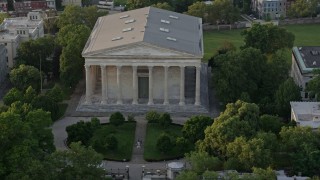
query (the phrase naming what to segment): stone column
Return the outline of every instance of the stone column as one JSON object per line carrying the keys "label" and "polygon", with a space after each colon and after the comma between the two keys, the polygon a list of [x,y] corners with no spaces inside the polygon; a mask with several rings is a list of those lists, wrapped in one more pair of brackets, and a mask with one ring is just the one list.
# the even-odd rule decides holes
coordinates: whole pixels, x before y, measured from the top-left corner
{"label": "stone column", "polygon": [[198,106],[200,105],[200,71],[201,67],[200,66],[196,66],[196,85],[195,100],[195,105]]}
{"label": "stone column", "polygon": [[101,79],[102,93],[101,93],[102,95],[101,104],[107,104],[107,85],[106,70],[106,65],[102,65],[100,66],[101,70]]}
{"label": "stone column", "polygon": [[181,106],[185,105],[185,66],[180,66],[180,100],[179,105],[181,105]]}
{"label": "stone column", "polygon": [[118,87],[117,96],[117,104],[122,104],[122,95],[121,90],[122,92],[121,83],[121,67],[123,66],[116,66],[117,68],[117,89]]}
{"label": "stone column", "polygon": [[133,99],[132,104],[138,104],[138,81],[137,70],[137,66],[132,66],[133,74]]}
{"label": "stone column", "polygon": [[168,66],[164,66],[164,100],[163,104],[166,105],[170,104],[169,103],[168,96]]}
{"label": "stone column", "polygon": [[148,67],[149,71],[149,98],[148,105],[152,105],[154,104],[153,99],[153,71],[152,73],[153,69],[153,66],[150,66]]}
{"label": "stone column", "polygon": [[86,93],[85,100],[85,104],[91,104],[91,97],[90,99],[91,93],[91,85],[90,87],[91,83],[91,76],[90,78],[91,73],[90,69],[91,69],[90,65],[85,65],[86,79]]}

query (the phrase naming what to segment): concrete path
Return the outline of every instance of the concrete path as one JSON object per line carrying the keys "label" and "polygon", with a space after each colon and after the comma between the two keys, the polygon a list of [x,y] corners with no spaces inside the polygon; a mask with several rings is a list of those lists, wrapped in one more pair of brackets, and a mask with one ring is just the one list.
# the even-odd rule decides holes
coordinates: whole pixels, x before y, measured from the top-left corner
{"label": "concrete path", "polygon": [[145,118],[137,118],[136,122],[135,139],[133,147],[132,155],[131,160],[132,163],[146,163],[146,162],[143,157],[144,152],[144,148],[147,124],[146,120],[143,119]]}

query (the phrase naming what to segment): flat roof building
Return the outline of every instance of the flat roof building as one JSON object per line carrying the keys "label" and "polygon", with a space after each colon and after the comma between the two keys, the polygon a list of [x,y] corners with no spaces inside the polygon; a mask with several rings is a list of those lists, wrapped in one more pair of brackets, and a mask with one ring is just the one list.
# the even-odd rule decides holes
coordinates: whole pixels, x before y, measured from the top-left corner
{"label": "flat roof building", "polygon": [[320,102],[290,102],[291,108],[291,119],[295,121],[296,121],[297,125],[300,126],[308,126],[314,129],[315,129],[319,128],[320,124]]}
{"label": "flat roof building", "polygon": [[293,78],[295,82],[301,89],[301,95],[304,100],[309,100],[310,98],[307,92],[305,92],[305,89],[309,81],[314,77],[313,73],[312,73],[314,69],[319,69],[320,67],[320,46],[305,46],[301,47],[293,47],[292,52],[292,63],[291,72],[290,74]]}

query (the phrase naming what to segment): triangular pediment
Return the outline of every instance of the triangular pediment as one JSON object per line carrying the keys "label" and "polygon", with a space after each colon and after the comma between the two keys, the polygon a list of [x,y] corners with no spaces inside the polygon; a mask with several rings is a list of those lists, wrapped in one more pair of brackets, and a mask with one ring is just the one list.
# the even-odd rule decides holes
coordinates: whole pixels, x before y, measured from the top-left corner
{"label": "triangular pediment", "polygon": [[130,44],[123,46],[115,48],[96,51],[97,52],[93,52],[86,54],[82,54],[86,57],[118,57],[116,56],[122,57],[126,56],[135,57],[187,57],[193,57],[195,56],[187,53],[165,48],[160,47],[146,43],[133,43],[135,44]]}

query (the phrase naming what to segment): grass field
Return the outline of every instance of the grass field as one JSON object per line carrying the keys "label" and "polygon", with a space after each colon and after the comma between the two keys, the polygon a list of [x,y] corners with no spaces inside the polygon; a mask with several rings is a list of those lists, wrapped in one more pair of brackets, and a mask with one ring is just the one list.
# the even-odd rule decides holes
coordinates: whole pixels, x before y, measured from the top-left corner
{"label": "grass field", "polygon": [[130,160],[132,155],[133,143],[134,145],[135,131],[136,123],[130,123],[125,123],[115,128],[111,125],[109,124],[103,125],[106,127],[110,126],[112,133],[116,138],[118,141],[118,147],[115,151],[110,151],[102,152],[98,150],[99,153],[103,154],[106,159],[114,160],[118,161],[122,161],[123,159]]}
{"label": "grass field", "polygon": [[[232,43],[238,48],[242,45],[243,45],[243,38],[240,34],[243,29],[238,29],[229,31],[231,30],[216,31],[218,30],[212,31],[208,31],[204,32],[204,49],[205,47],[204,59],[205,61],[209,59],[216,51],[225,41],[228,41]],[[295,41],[294,45],[297,46],[319,46],[320,44],[320,36],[317,34],[320,33],[320,24],[313,24],[309,25],[295,25],[281,26],[284,28],[293,33],[294,33],[295,37]]]}
{"label": "grass field", "polygon": [[183,156],[184,154],[179,151],[178,149],[174,147],[169,153],[165,154],[161,153],[156,147],[157,140],[162,133],[166,133],[173,137],[172,140],[175,140],[176,137],[181,137],[182,135],[182,131],[181,133],[182,126],[172,124],[168,127],[164,129],[159,124],[153,123],[148,123],[147,127],[147,131],[145,143],[144,155],[144,159],[147,161],[158,161],[168,159],[172,159]]}

